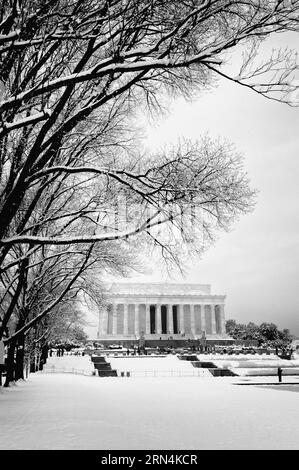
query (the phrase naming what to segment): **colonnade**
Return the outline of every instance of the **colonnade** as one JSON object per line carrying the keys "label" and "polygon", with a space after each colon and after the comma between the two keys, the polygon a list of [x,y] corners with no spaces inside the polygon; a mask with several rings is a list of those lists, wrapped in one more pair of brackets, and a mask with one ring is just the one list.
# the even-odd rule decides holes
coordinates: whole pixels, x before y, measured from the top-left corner
{"label": "colonnade", "polygon": [[100,313],[99,334],[101,336],[110,335],[139,336],[142,332],[147,335],[155,334],[158,335],[164,334],[171,335],[200,335],[203,331],[209,334],[225,334],[224,304],[196,304],[187,303],[175,305],[171,304],[135,303],[118,303],[116,302],[109,305],[107,309]]}

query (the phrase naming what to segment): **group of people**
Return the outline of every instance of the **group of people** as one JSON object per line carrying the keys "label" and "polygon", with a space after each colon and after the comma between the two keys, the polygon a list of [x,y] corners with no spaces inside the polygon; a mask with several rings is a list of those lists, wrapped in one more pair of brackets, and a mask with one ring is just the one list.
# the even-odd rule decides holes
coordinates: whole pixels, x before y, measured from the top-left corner
{"label": "group of people", "polygon": [[52,347],[49,351],[49,355],[51,358],[54,354],[55,355],[58,357],[64,356],[64,353],[65,351],[63,347],[62,348],[58,348],[52,349]]}
{"label": "group of people", "polygon": [[49,355],[50,357],[54,356],[61,357],[65,355],[71,355],[80,356],[84,356],[85,354],[84,350],[80,349],[80,350],[75,349],[73,350],[65,350],[65,348],[61,347],[59,348],[51,348],[49,351]]}
{"label": "group of people", "polygon": [[135,345],[131,345],[131,351],[128,347],[127,350],[127,356],[132,355],[140,355],[142,354],[147,355],[147,350],[144,348],[136,347]]}

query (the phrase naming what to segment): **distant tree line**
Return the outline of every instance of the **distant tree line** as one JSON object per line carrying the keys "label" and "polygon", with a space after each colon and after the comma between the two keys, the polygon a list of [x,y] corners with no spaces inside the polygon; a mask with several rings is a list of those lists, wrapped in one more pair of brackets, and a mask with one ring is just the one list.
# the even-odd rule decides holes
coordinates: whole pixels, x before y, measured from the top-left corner
{"label": "distant tree line", "polygon": [[235,339],[240,340],[245,340],[258,341],[258,346],[270,347],[285,348],[289,346],[292,341],[293,337],[290,333],[289,329],[285,329],[279,330],[277,326],[273,323],[262,322],[259,326],[252,322],[250,322],[246,325],[247,324],[237,323],[235,320],[231,319],[226,322],[226,330],[227,334]]}

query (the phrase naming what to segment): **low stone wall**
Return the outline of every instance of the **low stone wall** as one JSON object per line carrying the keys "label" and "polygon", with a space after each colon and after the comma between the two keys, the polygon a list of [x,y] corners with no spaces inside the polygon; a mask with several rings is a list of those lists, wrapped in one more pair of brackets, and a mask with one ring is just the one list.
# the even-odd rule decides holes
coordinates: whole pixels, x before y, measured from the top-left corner
{"label": "low stone wall", "polygon": [[[231,370],[240,376],[277,376],[278,374],[278,368],[272,368],[268,367],[270,368],[252,368],[254,369],[247,368],[241,369],[243,368],[231,368]],[[291,367],[282,367],[282,377],[285,376],[298,376],[299,374],[299,368]]]}
{"label": "low stone wall", "polygon": [[[145,339],[145,347],[157,347],[178,348],[185,347],[187,348],[192,346],[197,347],[201,344],[199,339],[190,339],[185,338],[175,339]],[[118,345],[126,348],[130,348],[132,346],[139,347],[139,339],[125,339],[121,340],[109,339],[102,339],[96,341],[101,344],[102,344],[105,348],[112,345]],[[234,340],[230,339],[220,339],[217,338],[213,339],[207,339],[206,341],[208,346],[215,346],[219,345],[224,346],[229,346],[234,344]]]}

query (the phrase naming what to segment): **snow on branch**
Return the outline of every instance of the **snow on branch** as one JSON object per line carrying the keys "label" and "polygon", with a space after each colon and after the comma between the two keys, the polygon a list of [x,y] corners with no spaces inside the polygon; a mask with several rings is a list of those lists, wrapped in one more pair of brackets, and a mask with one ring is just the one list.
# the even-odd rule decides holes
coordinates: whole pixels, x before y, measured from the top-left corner
{"label": "snow on branch", "polygon": [[22,119],[18,119],[18,120],[11,123],[6,122],[2,122],[2,129],[0,126],[0,138],[7,133],[12,130],[28,126],[49,118],[50,116],[50,112],[48,111],[41,111],[43,112],[36,113],[27,117]]}
{"label": "snow on branch", "polygon": [[82,236],[63,238],[48,237],[23,235],[10,237],[2,240],[0,240],[0,246],[28,243],[30,244],[47,245],[61,245],[78,244],[102,242],[111,240],[115,240],[126,239],[132,236],[137,235],[141,232],[147,230],[152,227],[156,226],[169,221],[169,218],[163,220],[159,220],[155,222],[147,222],[142,224],[138,227],[128,231],[107,233],[99,235],[87,236]]}

